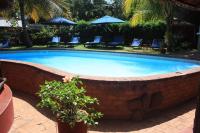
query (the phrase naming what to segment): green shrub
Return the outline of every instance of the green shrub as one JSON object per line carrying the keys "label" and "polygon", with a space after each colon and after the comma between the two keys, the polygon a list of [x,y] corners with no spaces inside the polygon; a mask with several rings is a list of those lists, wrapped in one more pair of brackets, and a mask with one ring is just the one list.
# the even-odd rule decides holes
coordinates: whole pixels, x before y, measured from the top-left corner
{"label": "green shrub", "polygon": [[87,40],[92,40],[94,36],[99,35],[104,37],[104,40],[109,41],[115,36],[120,35],[124,37],[125,41],[125,43],[130,43],[133,39],[134,38],[141,38],[146,42],[151,42],[154,38],[159,39],[163,39],[166,27],[165,23],[162,21],[154,21],[142,23],[137,25],[138,26],[132,27],[130,26],[129,22],[122,23],[116,24],[105,24],[93,25],[88,22],[82,20],[76,23],[78,24],[75,27],[75,35],[79,35],[81,38],[82,42],[89,41]]}
{"label": "green shrub", "polygon": [[20,42],[21,30],[16,28],[3,28],[5,29],[1,29],[0,32],[0,41],[9,39],[10,41],[10,45],[12,46],[16,46],[20,45]]}
{"label": "green shrub", "polygon": [[49,42],[51,38],[57,34],[58,30],[53,29],[49,27],[42,27],[42,28],[39,32],[31,33],[31,37],[34,44],[45,44]]}
{"label": "green shrub", "polygon": [[134,27],[131,27],[128,21],[124,23],[110,24],[101,24],[97,25],[91,24],[87,21],[81,20],[77,22],[77,25],[73,26],[63,26],[59,28],[55,28],[53,29],[46,27],[48,28],[44,28],[39,32],[38,32],[31,34],[34,44],[45,44],[49,41],[52,36],[57,35],[61,37],[62,41],[66,42],[69,41],[72,36],[80,36],[81,40],[79,40],[83,43],[88,41],[92,41],[94,36],[103,36],[103,41],[111,41],[114,36],[116,36],[120,35],[124,37],[125,43],[126,44],[130,44],[130,43],[133,39],[134,38],[141,38],[146,43],[151,43],[153,39],[163,39],[166,27],[165,23],[162,21],[155,21],[147,22],[139,24]]}
{"label": "green shrub", "polygon": [[137,38],[142,38],[145,42],[149,42],[153,40],[154,39],[163,39],[164,37],[166,26],[166,24],[162,21],[149,21],[151,22],[147,22],[139,24],[138,25],[134,27],[134,37]]}
{"label": "green shrub", "polygon": [[81,21],[78,21],[76,26],[75,27],[75,31],[74,35],[76,36],[80,36],[81,40],[79,41],[84,42],[85,42],[91,39],[90,37],[92,37],[93,32],[91,32],[91,26],[89,22],[83,20],[79,20]]}
{"label": "green shrub", "polygon": [[120,33],[124,36],[125,40],[125,44],[129,44],[133,39],[134,35],[134,31],[133,27],[130,26],[129,22],[124,22],[126,23],[123,23],[119,25],[120,31]]}
{"label": "green shrub", "polygon": [[74,126],[76,122],[84,122],[84,123],[89,125],[93,125],[97,124],[95,120],[98,118],[102,117],[102,115],[100,112],[96,112],[91,106],[91,105],[96,104],[98,104],[98,100],[95,98],[90,97],[85,95],[86,91],[82,86],[81,87],[82,83],[78,78],[72,78],[72,79],[65,82],[55,81],[49,81],[51,82],[46,81],[44,85],[41,85],[41,88],[37,95],[41,98],[41,100],[38,104],[39,107],[44,108],[49,108],[56,116],[59,121],[65,122],[72,126]]}

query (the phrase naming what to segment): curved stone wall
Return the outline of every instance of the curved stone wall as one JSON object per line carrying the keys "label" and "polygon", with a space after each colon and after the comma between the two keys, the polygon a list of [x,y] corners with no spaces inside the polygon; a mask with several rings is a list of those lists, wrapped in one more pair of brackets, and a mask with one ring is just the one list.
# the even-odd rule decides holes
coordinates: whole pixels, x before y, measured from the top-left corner
{"label": "curved stone wall", "polygon": [[13,122],[14,118],[13,102],[12,99],[12,93],[10,89],[7,85],[4,84],[3,88],[2,89],[1,91],[0,89],[0,133],[8,133],[9,130]]}
{"label": "curved stone wall", "polygon": [[[178,104],[196,96],[197,92],[200,82],[200,67],[180,72],[160,75],[150,76],[138,78],[110,78],[88,77],[80,76],[86,88],[88,95],[99,98],[100,105],[95,108],[104,113],[104,118],[109,119],[130,119],[139,120],[170,107],[174,106]],[[45,80],[61,80],[65,76],[71,76],[72,74],[53,69],[36,64],[16,61],[0,60],[0,69],[3,77],[6,77],[11,88],[29,93],[35,95],[39,88],[39,85],[44,83]]]}

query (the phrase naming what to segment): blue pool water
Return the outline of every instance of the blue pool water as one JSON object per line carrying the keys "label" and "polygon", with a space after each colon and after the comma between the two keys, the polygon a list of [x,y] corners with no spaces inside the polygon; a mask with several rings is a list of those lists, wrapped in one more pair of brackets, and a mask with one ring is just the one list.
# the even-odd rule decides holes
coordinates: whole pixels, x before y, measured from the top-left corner
{"label": "blue pool water", "polygon": [[116,53],[100,52],[77,51],[63,50],[38,50],[32,51],[20,51],[0,52],[0,59],[18,60],[21,61],[36,63],[68,72],[80,75],[98,76],[109,77],[137,77],[168,73],[180,71],[200,66],[199,62],[188,60],[170,58],[141,55],[131,54]]}

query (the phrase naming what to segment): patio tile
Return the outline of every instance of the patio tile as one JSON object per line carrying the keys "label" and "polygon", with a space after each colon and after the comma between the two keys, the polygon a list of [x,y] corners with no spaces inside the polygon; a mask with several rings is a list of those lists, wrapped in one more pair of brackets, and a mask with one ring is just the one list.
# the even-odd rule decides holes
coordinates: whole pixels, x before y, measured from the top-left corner
{"label": "patio tile", "polygon": [[[195,110],[194,111],[195,106],[194,102],[196,101],[192,100],[182,105],[176,107],[172,109],[167,110],[157,116],[155,116],[146,120],[138,122],[119,120],[102,120],[98,126],[90,128],[88,133],[104,133],[102,132],[111,133],[121,133],[125,132],[130,133],[180,133],[189,127],[192,127],[193,123],[194,116]],[[36,105],[38,101],[35,97],[25,94],[21,92],[14,92],[14,98],[13,96],[14,105],[14,109],[15,113],[14,122],[11,129],[9,133],[56,133],[56,125],[55,121],[52,116],[52,114],[43,110],[37,109]]]}

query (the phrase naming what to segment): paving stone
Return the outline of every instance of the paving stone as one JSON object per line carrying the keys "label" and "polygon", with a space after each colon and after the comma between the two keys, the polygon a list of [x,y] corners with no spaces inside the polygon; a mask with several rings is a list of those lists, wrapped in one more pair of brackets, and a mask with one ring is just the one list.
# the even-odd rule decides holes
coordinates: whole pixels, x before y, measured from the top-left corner
{"label": "paving stone", "polygon": [[[89,132],[87,133],[104,133],[102,132],[111,133],[121,133],[125,132],[130,133],[180,133],[186,129],[191,128],[193,124],[194,117],[195,111],[195,102],[192,100],[181,105],[168,110],[164,111],[160,114],[151,118],[138,122],[119,120],[102,120],[98,126],[94,127],[90,127]],[[57,131],[56,127],[56,123],[51,114],[43,111],[45,110],[40,110],[36,107],[37,101],[35,97],[31,97],[30,95],[19,92],[15,92],[13,97],[15,117],[14,115],[14,122],[11,129],[8,133],[56,133]]]}

